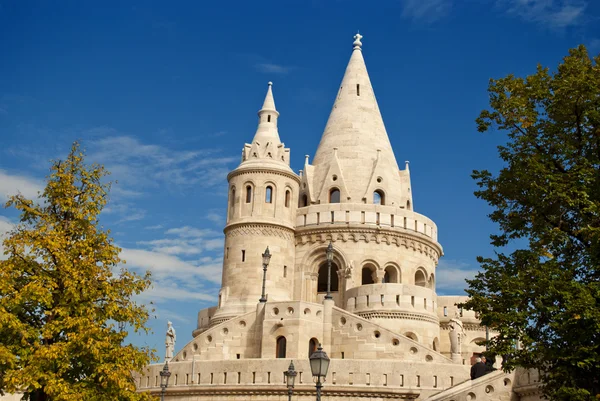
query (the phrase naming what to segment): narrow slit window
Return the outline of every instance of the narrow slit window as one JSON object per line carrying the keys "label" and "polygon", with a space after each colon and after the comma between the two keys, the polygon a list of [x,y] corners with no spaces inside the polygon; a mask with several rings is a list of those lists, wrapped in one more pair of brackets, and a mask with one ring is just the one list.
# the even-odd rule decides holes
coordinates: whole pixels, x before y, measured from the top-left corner
{"label": "narrow slit window", "polygon": [[357,96],[360,96],[360,84],[357,84],[356,86],[357,92]]}
{"label": "narrow slit window", "polygon": [[247,187],[246,185],[246,203],[250,203],[252,199],[252,188],[249,184]]}
{"label": "narrow slit window", "polygon": [[267,122],[271,122],[271,115],[268,115],[267,118]]}
{"label": "narrow slit window", "polygon": [[334,211],[331,211],[331,222],[333,225],[334,221]]}
{"label": "narrow slit window", "polygon": [[265,202],[268,203],[272,203],[273,190],[271,186],[267,186],[266,188],[265,197]]}
{"label": "narrow slit window", "polygon": [[240,251],[242,252],[242,262],[245,262],[245,259],[246,255],[245,250]]}
{"label": "narrow slit window", "polygon": [[290,207],[290,203],[291,193],[289,190],[286,190],[285,197],[285,207]]}
{"label": "narrow slit window", "polygon": [[283,277],[286,278],[287,276],[287,266],[284,265],[283,270]]}

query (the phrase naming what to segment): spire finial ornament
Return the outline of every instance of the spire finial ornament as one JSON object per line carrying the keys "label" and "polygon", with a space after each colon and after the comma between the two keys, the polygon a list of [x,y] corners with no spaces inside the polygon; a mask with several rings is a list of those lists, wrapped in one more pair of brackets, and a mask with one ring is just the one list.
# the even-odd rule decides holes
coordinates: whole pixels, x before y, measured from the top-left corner
{"label": "spire finial ornament", "polygon": [[359,33],[357,33],[354,37],[355,41],[353,43],[353,49],[361,49],[362,44],[361,39],[364,37]]}

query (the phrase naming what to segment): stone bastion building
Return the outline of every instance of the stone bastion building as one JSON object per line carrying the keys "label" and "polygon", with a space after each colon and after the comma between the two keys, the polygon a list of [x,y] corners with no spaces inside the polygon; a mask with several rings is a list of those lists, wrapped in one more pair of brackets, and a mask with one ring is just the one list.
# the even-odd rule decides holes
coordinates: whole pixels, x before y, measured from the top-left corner
{"label": "stone bastion building", "polygon": [[[465,297],[436,295],[436,267],[443,252],[435,222],[415,211],[408,163],[400,170],[390,143],[364,61],[360,34],[355,36],[351,56],[312,164],[307,155],[299,175],[290,168],[290,150],[283,144],[278,129],[279,113],[275,105],[271,82],[259,113],[258,127],[251,142],[243,146],[240,165],[228,174],[229,190],[221,288],[216,306],[200,311],[193,340],[178,350],[169,362],[171,376],[165,398],[169,400],[287,400],[284,372],[292,359],[298,372],[293,400],[314,400],[315,388],[309,365],[308,357],[320,343],[332,360],[323,390],[323,400],[375,400],[392,399],[445,400],[517,400],[538,399],[536,378],[527,372],[506,374],[498,370],[471,382],[470,369],[472,358],[485,349],[476,344],[487,336],[473,312],[459,310],[456,305]],[[136,377],[139,390],[160,394],[160,363],[150,366]],[[264,284],[267,302],[260,302],[263,285],[262,254],[268,246],[272,255]],[[331,266],[331,299],[326,299],[328,269],[326,250],[330,243],[334,251]]]}

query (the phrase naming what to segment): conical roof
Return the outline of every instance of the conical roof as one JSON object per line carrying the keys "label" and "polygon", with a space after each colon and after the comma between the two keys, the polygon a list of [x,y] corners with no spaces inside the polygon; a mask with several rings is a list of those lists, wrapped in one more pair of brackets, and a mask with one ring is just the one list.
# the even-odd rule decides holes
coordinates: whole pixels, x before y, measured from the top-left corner
{"label": "conical roof", "polygon": [[[356,34],[352,53],[330,115],[313,161],[314,170],[313,185],[318,194],[326,193],[327,186],[334,185],[328,176],[333,165],[343,173],[346,194],[342,194],[342,202],[358,203],[371,202],[372,191],[379,189],[384,191],[388,205],[393,204],[399,205],[404,202],[400,186],[399,169],[389,140],[362,54],[361,34]],[[328,202],[320,198],[321,203]]]}
{"label": "conical roof", "polygon": [[278,121],[279,113],[276,108],[272,88],[272,82],[268,82],[268,88],[262,108],[258,113],[259,120],[255,135],[251,143],[244,146],[242,153],[242,160],[239,168],[269,167],[292,172],[289,166],[289,150],[281,141],[278,131]]}

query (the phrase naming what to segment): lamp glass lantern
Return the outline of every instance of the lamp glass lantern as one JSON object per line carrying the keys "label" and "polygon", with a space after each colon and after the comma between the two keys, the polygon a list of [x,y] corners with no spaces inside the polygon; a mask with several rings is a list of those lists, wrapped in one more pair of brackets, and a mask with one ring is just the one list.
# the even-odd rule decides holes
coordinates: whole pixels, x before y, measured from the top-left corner
{"label": "lamp glass lantern", "polygon": [[332,262],[333,260],[333,247],[331,242],[330,242],[327,248],[326,253],[327,260],[328,262]]}
{"label": "lamp glass lantern", "polygon": [[320,343],[317,349],[309,358],[310,362],[311,371],[312,375],[320,381],[321,378],[325,378],[327,374],[330,362],[330,359],[327,355],[323,350]]}
{"label": "lamp glass lantern", "polygon": [[295,380],[297,373],[294,366],[293,361],[291,361],[287,371],[284,372],[286,379],[286,384],[288,389],[290,389],[294,388]]}
{"label": "lamp glass lantern", "polygon": [[271,256],[268,246],[265,251],[266,252],[262,254],[263,264],[265,266],[269,264]]}
{"label": "lamp glass lantern", "polygon": [[160,386],[162,389],[166,389],[168,385],[169,378],[171,374],[169,370],[168,363],[166,362],[163,368],[160,373],[161,381]]}

